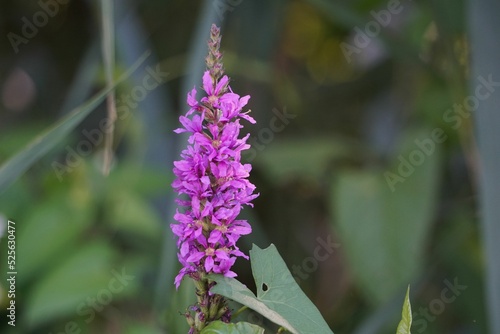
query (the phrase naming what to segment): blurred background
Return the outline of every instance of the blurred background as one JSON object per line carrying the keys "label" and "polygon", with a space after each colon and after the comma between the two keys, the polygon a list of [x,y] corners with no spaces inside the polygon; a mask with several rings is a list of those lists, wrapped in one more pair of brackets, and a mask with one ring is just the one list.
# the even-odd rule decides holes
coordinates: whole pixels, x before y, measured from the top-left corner
{"label": "blurred background", "polygon": [[[500,313],[486,297],[496,294],[487,287],[488,269],[500,266],[488,259],[483,236],[480,176],[472,112],[486,104],[498,86],[493,70],[478,74],[471,65],[471,54],[495,53],[495,49],[474,50],[474,30],[492,36],[499,30],[487,25],[472,29],[470,23],[487,24],[467,1],[306,0],[108,1],[76,0],[2,1],[0,6],[0,163],[18,159],[0,170],[0,301],[0,333],[187,333],[183,312],[194,299],[192,286],[186,279],[177,293],[172,281],[179,269],[174,238],[169,228],[175,208],[172,186],[172,163],[186,144],[185,137],[174,135],[179,116],[187,111],[186,94],[193,86],[200,87],[210,23],[221,25],[225,68],[235,93],[251,96],[249,107],[258,124],[244,124],[253,148],[244,155],[253,165],[251,178],[260,193],[254,209],[246,208],[242,215],[251,222],[254,232],[240,240],[240,247],[247,253],[253,243],[263,248],[274,242],[302,289],[311,298],[335,333],[395,333],[406,288],[410,283],[414,333],[492,333],[487,316]],[[118,118],[114,131],[113,160],[108,177],[103,175],[107,112],[102,93],[93,106],[85,103],[106,87],[109,76],[119,77],[149,50],[144,63],[115,90]],[[7,325],[7,219],[16,222],[16,328]],[[254,287],[249,263],[240,259],[235,268],[241,282]],[[241,319],[260,323],[275,334],[274,324],[248,312]],[[68,116],[73,109],[82,116],[76,120]]]}

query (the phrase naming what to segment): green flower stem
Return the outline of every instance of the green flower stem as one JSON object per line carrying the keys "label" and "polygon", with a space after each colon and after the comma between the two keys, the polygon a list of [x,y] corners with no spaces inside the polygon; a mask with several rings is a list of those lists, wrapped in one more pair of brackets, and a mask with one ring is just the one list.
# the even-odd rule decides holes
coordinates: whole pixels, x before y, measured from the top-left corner
{"label": "green flower stem", "polygon": [[[214,294],[210,295],[209,290],[216,283],[208,279],[205,272],[201,272],[198,279],[193,277],[196,289],[197,303],[194,307],[195,311],[194,318],[188,310],[185,315],[188,323],[194,334],[198,334],[211,322],[218,320],[226,321],[229,320],[229,310],[225,299],[222,295]],[[223,318],[225,315],[226,319]]]}
{"label": "green flower stem", "polygon": [[235,312],[233,313],[232,317],[234,318],[238,317],[241,313],[248,309],[248,307],[246,306],[244,306],[242,307]]}

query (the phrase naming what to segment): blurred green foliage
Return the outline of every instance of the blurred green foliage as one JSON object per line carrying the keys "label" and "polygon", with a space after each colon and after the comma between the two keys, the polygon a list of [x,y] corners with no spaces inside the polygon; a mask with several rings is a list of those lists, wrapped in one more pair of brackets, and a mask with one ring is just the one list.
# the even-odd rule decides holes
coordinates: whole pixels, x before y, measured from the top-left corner
{"label": "blurred green foliage", "polygon": [[[400,317],[402,299],[408,284],[412,284],[413,333],[486,333],[484,273],[486,266],[480,235],[472,119],[464,116],[456,129],[443,116],[468,95],[467,81],[475,82],[470,76],[466,1],[399,1],[401,11],[388,17],[389,23],[362,45],[360,35],[393,1],[369,0],[343,1],[326,0],[232,1],[115,1],[116,77],[125,72],[146,50],[153,50],[147,65],[169,73],[165,82],[140,99],[138,89],[148,72],[142,66],[116,89],[117,99],[136,94],[132,101],[117,100],[131,112],[115,124],[114,163],[108,178],[101,175],[103,140],[72,160],[70,155],[90,139],[84,134],[97,129],[106,115],[104,104],[94,109],[69,135],[59,140],[0,196],[0,221],[16,221],[17,262],[16,329],[0,321],[0,333],[57,333],[79,329],[84,333],[184,333],[188,330],[181,314],[194,299],[191,282],[185,281],[176,293],[172,281],[178,269],[174,239],[169,229],[175,207],[170,186],[172,162],[186,142],[171,133],[178,126],[177,117],[186,111],[186,87],[200,86],[208,27],[214,21],[222,25],[225,65],[235,93],[251,95],[250,106],[258,124],[246,127],[254,147],[252,179],[261,195],[255,202],[255,209],[243,212],[254,227],[254,233],[240,240],[242,249],[248,251],[253,243],[265,248],[272,242],[335,333],[393,333]],[[9,0],[0,4],[0,54],[0,164],[5,162],[39,134],[105,86],[105,72],[99,46],[102,40],[100,2],[73,0],[62,6],[15,52],[8,33],[23,34],[23,25],[42,9],[39,2]],[[441,129],[446,139],[438,144],[403,182],[396,183],[393,192],[383,173],[397,173],[402,161],[421,149],[414,141],[429,139],[434,129]],[[0,239],[0,316],[7,319],[6,236]],[[334,240],[339,246],[325,260],[314,259],[320,238]],[[443,290],[455,279],[466,287],[450,304],[442,301]],[[238,279],[255,290],[248,262],[237,262]],[[67,164],[74,162],[62,176],[54,170],[54,163]],[[133,278],[118,287],[115,276],[123,272]],[[275,109],[295,116],[278,124]],[[347,56],[341,44],[346,43],[359,50]],[[255,314],[247,312],[238,321],[255,322]],[[267,328],[275,328],[261,318],[257,324]],[[421,312],[427,308],[432,316],[428,318]]]}

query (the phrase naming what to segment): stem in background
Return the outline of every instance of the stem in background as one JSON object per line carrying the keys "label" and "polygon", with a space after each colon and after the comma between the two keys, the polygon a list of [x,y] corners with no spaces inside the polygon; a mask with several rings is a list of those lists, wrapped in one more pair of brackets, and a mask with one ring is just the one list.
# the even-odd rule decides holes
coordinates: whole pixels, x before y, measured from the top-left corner
{"label": "stem in background", "polygon": [[114,91],[109,94],[107,98],[108,122],[108,129],[105,135],[105,141],[104,156],[103,169],[102,171],[105,176],[109,175],[110,169],[112,163],[113,155],[113,150],[114,124],[117,118],[116,113],[115,96]]}
{"label": "stem in background", "polygon": [[[113,80],[113,74],[115,63],[115,55],[114,20],[114,5],[113,0],[101,0],[101,5],[102,39],[102,46],[107,87],[111,87]],[[102,173],[107,176],[109,173],[112,162],[113,154],[113,145],[114,127],[117,116],[115,100],[115,92],[111,91],[107,97],[107,110],[108,128],[105,134],[104,153],[103,166]]]}
{"label": "stem in background", "polygon": [[[476,133],[479,156],[479,179],[478,188],[483,240],[484,254],[487,265],[485,272],[485,293],[490,333],[500,333],[500,274],[500,264],[497,257],[500,252],[500,245],[497,241],[500,237],[500,227],[499,222],[500,208],[498,204],[500,196],[500,156],[498,152],[498,144],[500,140],[500,114],[497,109],[500,104],[500,96],[496,90],[490,97],[480,102],[479,106],[472,114],[476,123]],[[488,0],[484,1],[468,1],[468,15],[470,43],[470,49],[475,51],[471,63],[471,90],[476,89],[475,79],[480,75],[497,81],[500,77],[500,68],[497,55],[500,51],[500,45],[496,35],[488,32],[500,30],[500,24],[495,14],[500,8],[498,1]]]}
{"label": "stem in background", "polygon": [[241,313],[248,309],[248,306],[242,306],[242,307],[232,314],[233,319],[234,318],[238,317]]}

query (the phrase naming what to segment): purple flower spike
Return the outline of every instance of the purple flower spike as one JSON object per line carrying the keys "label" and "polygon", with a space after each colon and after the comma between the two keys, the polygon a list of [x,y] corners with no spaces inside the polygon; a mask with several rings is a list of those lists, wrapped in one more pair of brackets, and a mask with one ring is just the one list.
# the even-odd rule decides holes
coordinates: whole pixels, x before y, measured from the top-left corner
{"label": "purple flower spike", "polygon": [[207,70],[202,77],[203,89],[207,95],[197,102],[195,87],[187,96],[188,112],[179,119],[182,127],[175,130],[176,133],[189,133],[188,147],[181,154],[182,160],[175,161],[173,171],[176,177],[172,186],[179,195],[184,194],[188,198],[178,199],[177,203],[185,209],[176,212],[174,219],[179,223],[171,224],[171,229],[177,237],[177,244],[179,249],[178,258],[183,267],[175,279],[175,287],[179,287],[183,277],[187,275],[196,279],[210,273],[222,274],[227,277],[237,276],[231,269],[237,257],[249,258],[235,245],[241,236],[251,233],[251,228],[247,221],[236,219],[244,205],[252,206],[251,201],[259,195],[254,193],[255,186],[248,180],[251,164],[241,164],[241,152],[250,148],[247,142],[249,135],[240,136],[240,118],[255,124],[254,119],[242,110],[248,102],[250,96],[241,97],[232,91],[229,85],[230,79],[224,75],[219,48],[219,29],[213,26],[207,61]]}

